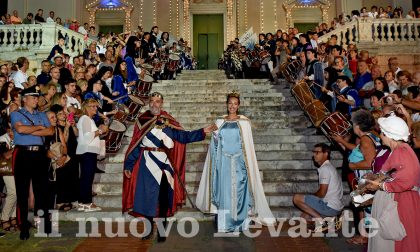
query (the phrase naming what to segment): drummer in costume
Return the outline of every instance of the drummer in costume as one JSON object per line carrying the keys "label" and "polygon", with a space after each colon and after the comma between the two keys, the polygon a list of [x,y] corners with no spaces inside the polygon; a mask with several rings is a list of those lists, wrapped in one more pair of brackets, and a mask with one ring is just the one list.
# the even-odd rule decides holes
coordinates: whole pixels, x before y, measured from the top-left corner
{"label": "drummer in costume", "polygon": [[[124,173],[122,205],[122,211],[126,212],[132,208],[131,214],[135,216],[144,216],[152,223],[153,217],[160,217],[165,218],[164,226],[166,223],[166,216],[172,216],[175,212],[185,201],[185,193],[179,180],[185,181],[185,144],[204,140],[206,134],[216,129],[215,124],[202,129],[191,131],[184,131],[178,122],[166,112],[162,110],[163,101],[163,97],[160,93],[154,92],[150,98],[150,109],[138,117],[136,123],[132,140],[126,154],[124,165]],[[153,229],[142,239],[150,239],[153,235]],[[164,241],[166,237],[162,237],[159,233],[157,241]]]}
{"label": "drummer in costume", "polygon": [[51,233],[51,222],[48,213],[48,205],[49,207],[48,197],[44,196],[48,194],[48,165],[47,150],[44,144],[44,137],[49,136],[54,134],[54,130],[44,112],[38,112],[36,108],[38,104],[39,90],[39,86],[33,86],[22,91],[24,105],[22,109],[11,113],[11,123],[14,135],[14,139],[16,146],[13,156],[13,165],[16,188],[18,210],[20,226],[20,240],[27,240],[29,237],[29,229],[31,225],[28,221],[28,201],[30,184],[31,180],[35,198],[35,215],[37,215],[39,210],[43,210],[43,216],[38,216],[44,218],[44,229],[45,233]]}

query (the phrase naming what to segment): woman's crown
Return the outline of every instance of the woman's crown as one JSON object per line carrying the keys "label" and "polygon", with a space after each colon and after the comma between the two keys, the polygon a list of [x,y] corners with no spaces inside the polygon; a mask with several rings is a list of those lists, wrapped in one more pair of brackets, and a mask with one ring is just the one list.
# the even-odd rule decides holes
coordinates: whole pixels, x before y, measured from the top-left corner
{"label": "woman's crown", "polygon": [[238,90],[231,90],[233,91],[227,94],[227,98],[234,97],[238,98],[239,100],[240,94]]}

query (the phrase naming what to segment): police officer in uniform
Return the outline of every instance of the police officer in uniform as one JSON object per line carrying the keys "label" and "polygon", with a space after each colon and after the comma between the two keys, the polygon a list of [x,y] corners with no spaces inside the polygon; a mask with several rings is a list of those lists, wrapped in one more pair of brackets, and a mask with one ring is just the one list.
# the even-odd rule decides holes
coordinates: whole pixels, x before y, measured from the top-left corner
{"label": "police officer in uniform", "polygon": [[34,86],[22,91],[23,103],[24,105],[22,109],[11,113],[11,123],[14,134],[14,139],[16,147],[13,156],[14,172],[17,196],[18,214],[20,225],[20,240],[27,240],[29,237],[29,229],[31,225],[28,221],[28,202],[30,183],[31,180],[35,199],[35,207],[34,212],[36,216],[39,210],[43,210],[43,214],[38,217],[44,218],[44,233],[51,233],[51,222],[48,213],[48,208],[49,204],[47,195],[48,193],[48,167],[47,149],[44,143],[44,136],[53,135],[54,131],[45,113],[36,111],[39,95],[39,86]]}

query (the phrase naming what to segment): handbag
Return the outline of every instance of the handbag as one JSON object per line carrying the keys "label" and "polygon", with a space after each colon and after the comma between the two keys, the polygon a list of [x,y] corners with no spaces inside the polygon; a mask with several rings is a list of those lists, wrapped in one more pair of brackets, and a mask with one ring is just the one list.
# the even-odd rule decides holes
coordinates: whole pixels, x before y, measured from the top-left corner
{"label": "handbag", "polygon": [[[60,158],[63,154],[62,153],[62,146],[61,142],[58,141],[58,131],[56,127],[56,139],[55,143],[52,144],[49,149],[54,155]],[[62,167],[68,162],[70,161],[70,158],[67,154],[64,164],[61,166],[58,165],[55,159],[51,161],[51,165],[54,170]]]}
{"label": "handbag", "polygon": [[377,191],[375,195],[374,204],[375,206],[377,202],[381,210],[378,216],[377,215],[379,226],[379,233],[382,238],[386,240],[400,241],[407,235],[404,227],[400,220],[398,213],[398,203],[394,199],[394,194],[381,191]]}

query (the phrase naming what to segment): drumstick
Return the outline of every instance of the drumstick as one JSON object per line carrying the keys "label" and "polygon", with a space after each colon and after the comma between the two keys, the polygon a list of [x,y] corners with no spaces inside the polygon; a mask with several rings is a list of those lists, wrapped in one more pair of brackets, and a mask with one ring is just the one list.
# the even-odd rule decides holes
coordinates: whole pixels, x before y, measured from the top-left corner
{"label": "drumstick", "polygon": [[114,100],[114,102],[126,97],[128,97],[128,93],[127,95],[122,96],[115,99],[112,99],[113,102]]}

